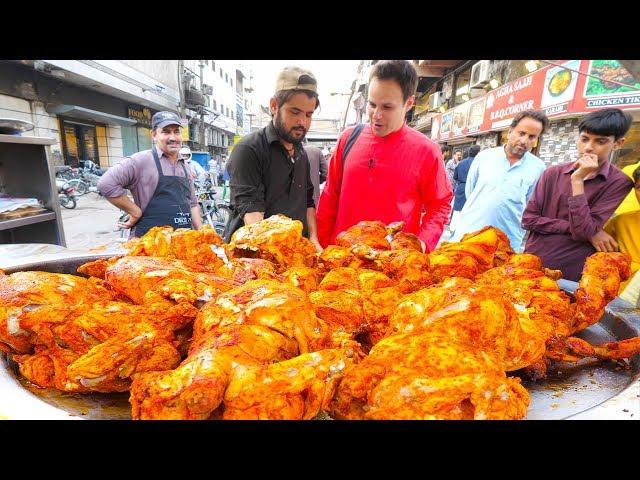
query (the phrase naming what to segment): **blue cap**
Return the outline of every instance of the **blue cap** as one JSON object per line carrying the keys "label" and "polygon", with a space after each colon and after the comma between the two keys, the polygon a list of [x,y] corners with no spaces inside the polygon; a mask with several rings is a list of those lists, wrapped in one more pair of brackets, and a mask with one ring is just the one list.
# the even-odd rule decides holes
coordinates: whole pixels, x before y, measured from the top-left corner
{"label": "blue cap", "polygon": [[152,118],[152,130],[155,130],[157,128],[162,128],[168,125],[176,124],[181,126],[182,122],[179,116],[173,112],[167,111],[162,111],[154,114]]}

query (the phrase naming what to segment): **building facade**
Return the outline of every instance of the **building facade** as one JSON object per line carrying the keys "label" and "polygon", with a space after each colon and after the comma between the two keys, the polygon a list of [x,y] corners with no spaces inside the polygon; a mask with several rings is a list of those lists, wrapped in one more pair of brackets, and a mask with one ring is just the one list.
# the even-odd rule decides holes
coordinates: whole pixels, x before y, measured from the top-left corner
{"label": "building facade", "polygon": [[194,101],[186,101],[185,110],[189,127],[189,136],[188,143],[192,149],[209,153],[211,157],[218,160],[227,156],[234,143],[251,130],[251,117],[250,112],[253,90],[251,86],[252,74],[245,66],[237,62],[225,60],[184,60],[185,80],[185,92],[189,92]]}
{"label": "building facade", "polygon": [[463,148],[477,143],[484,148],[506,144],[508,128],[515,115],[526,109],[543,109],[551,121],[550,127],[542,136],[533,150],[548,166],[569,162],[577,158],[578,125],[584,116],[601,108],[615,107],[627,111],[634,119],[622,149],[616,152],[612,160],[620,167],[637,162],[640,157],[640,82],[617,60],[583,60],[511,61],[482,61],[483,74],[478,74],[477,61],[471,65],[467,75],[445,77],[428,92],[429,106],[422,114],[414,118],[417,126],[423,116],[429,118],[428,124],[422,131],[445,149]]}
{"label": "building facade", "polygon": [[125,156],[150,146],[150,120],[153,113],[160,110],[179,111],[180,97],[177,61],[53,60],[0,61],[0,116],[30,121],[36,128],[24,135],[48,136],[58,140],[51,148],[53,162],[57,164],[76,164],[80,160],[92,160],[104,168],[117,163]]}
{"label": "building facade", "polygon": [[52,160],[57,165],[77,165],[80,160],[91,160],[104,168],[117,164],[126,156],[151,147],[151,118],[156,111],[167,110],[181,114],[184,123],[183,134],[186,144],[209,153],[213,157],[226,155],[234,140],[249,132],[247,83],[250,79],[244,68],[229,61],[197,60],[25,60],[21,61],[0,61],[0,116],[32,122],[36,128],[23,134],[51,137],[57,141],[51,148]]}

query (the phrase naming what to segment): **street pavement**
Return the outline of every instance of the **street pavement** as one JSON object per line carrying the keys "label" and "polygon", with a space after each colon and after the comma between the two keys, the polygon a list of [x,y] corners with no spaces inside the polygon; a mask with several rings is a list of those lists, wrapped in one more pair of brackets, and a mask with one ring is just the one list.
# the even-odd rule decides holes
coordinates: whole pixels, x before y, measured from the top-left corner
{"label": "street pavement", "polygon": [[77,205],[75,209],[66,209],[61,207],[62,218],[67,248],[77,250],[106,250],[119,249],[123,241],[126,241],[126,236],[123,238],[116,224],[121,214],[120,210],[111,204],[104,197],[92,192],[85,195],[77,197]]}
{"label": "street pavement", "polygon": [[[128,231],[123,235],[116,225],[121,214],[120,210],[111,204],[103,197],[91,192],[82,196],[77,197],[77,205],[75,209],[60,208],[61,210],[67,248],[75,250],[87,250],[99,252],[104,250],[109,252],[120,250],[123,242],[127,240]],[[215,187],[216,193],[215,198],[221,200],[224,192],[222,187]]]}

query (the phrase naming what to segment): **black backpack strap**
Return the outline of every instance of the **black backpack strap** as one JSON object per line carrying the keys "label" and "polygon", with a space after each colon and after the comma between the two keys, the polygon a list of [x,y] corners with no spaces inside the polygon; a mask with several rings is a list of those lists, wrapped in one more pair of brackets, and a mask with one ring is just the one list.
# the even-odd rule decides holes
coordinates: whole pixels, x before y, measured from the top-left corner
{"label": "black backpack strap", "polygon": [[342,180],[344,173],[344,167],[346,162],[347,156],[349,152],[355,143],[358,137],[365,126],[365,124],[358,124],[351,133],[349,137],[346,142],[342,155],[341,168],[341,187],[342,185]]}

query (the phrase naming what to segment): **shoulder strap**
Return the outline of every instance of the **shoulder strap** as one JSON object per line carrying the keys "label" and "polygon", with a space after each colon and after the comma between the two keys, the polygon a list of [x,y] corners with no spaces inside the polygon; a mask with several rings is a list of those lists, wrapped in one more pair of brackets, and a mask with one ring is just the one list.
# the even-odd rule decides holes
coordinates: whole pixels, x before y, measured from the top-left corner
{"label": "shoulder strap", "polygon": [[348,153],[352,148],[365,125],[366,124],[358,124],[351,133],[349,137],[346,142],[342,155],[341,168],[341,182],[340,191],[341,189],[343,176],[344,174],[344,169]]}

